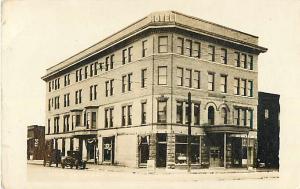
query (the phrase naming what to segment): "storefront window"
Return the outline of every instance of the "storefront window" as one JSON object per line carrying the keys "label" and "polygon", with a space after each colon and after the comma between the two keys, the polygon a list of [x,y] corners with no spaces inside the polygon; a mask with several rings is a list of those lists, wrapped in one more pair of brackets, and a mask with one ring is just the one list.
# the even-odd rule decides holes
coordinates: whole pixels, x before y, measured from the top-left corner
{"label": "storefront window", "polygon": [[[185,135],[179,135],[175,137],[175,163],[178,164],[187,164],[187,159],[188,153],[187,155],[188,145],[187,136]],[[199,163],[199,157],[200,145],[199,147],[200,141],[200,137],[198,136],[191,136],[191,162],[192,164],[196,164]]]}

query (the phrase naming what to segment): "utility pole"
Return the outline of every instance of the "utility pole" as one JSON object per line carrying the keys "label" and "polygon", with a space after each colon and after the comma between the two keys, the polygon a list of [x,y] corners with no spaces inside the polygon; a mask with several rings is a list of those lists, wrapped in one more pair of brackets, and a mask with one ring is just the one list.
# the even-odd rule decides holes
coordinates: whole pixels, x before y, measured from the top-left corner
{"label": "utility pole", "polygon": [[190,174],[191,170],[191,111],[192,107],[191,98],[191,94],[189,91],[188,96],[188,134],[187,138],[188,142],[187,160],[188,166],[188,171]]}

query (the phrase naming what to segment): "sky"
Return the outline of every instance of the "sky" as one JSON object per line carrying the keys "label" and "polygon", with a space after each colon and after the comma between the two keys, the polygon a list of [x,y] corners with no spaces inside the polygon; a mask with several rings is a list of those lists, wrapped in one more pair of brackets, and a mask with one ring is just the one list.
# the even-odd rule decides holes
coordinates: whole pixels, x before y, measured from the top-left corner
{"label": "sky", "polygon": [[[41,78],[45,73],[47,68],[56,64],[84,49],[94,44],[117,31],[154,11],[165,10],[173,10],[213,22],[248,33],[259,36],[259,45],[268,48],[267,52],[259,55],[259,91],[281,94],[281,146],[290,146],[289,149],[284,148],[280,151],[281,157],[297,161],[300,153],[289,157],[289,150],[291,148],[299,149],[298,133],[300,132],[298,120],[300,101],[298,96],[300,92],[299,84],[300,80],[300,0],[254,0],[250,1],[228,0],[223,1],[211,0],[167,0],[163,1],[153,0],[117,0],[113,1],[109,0],[49,0],[37,1],[25,0],[21,1],[13,0],[7,0],[2,3],[2,53],[1,74],[2,104],[1,109],[2,133],[4,149],[12,146],[13,142],[11,138],[22,138],[20,145],[24,145],[26,126],[34,124],[45,125],[45,99],[46,85]],[[20,152],[16,149],[9,149],[5,155],[12,154],[16,155]],[[283,161],[281,165],[293,166],[289,161]]]}

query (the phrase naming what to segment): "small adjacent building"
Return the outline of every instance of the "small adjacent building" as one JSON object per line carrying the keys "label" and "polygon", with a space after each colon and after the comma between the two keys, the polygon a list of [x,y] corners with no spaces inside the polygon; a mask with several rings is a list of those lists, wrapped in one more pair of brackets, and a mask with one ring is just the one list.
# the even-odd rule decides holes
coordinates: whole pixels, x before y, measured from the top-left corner
{"label": "small adjacent building", "polygon": [[63,155],[69,150],[79,150],[83,158],[90,162],[102,164],[116,164],[134,167],[144,167],[148,160],[155,160],[156,167],[178,167],[187,165],[187,127],[188,113],[187,94],[191,91],[192,99],[192,134],[191,161],[193,166],[204,167],[241,167],[254,166],[256,159],[257,147],[258,63],[258,55],[268,50],[258,45],[258,37],[231,28],[173,11],[161,11],[152,13],[107,38],[63,61],[47,69],[46,73],[42,78],[46,84],[46,139],[52,141],[54,148],[61,150]]}
{"label": "small adjacent building", "polygon": [[258,150],[258,154],[257,158],[260,165],[270,168],[279,168],[279,154],[280,136],[279,138],[280,130],[280,105],[279,101],[281,96],[277,94],[268,93],[264,92],[258,92]]}
{"label": "small adjacent building", "polygon": [[42,160],[44,156],[44,152],[45,136],[45,128],[44,126],[32,125],[27,127],[27,160]]}

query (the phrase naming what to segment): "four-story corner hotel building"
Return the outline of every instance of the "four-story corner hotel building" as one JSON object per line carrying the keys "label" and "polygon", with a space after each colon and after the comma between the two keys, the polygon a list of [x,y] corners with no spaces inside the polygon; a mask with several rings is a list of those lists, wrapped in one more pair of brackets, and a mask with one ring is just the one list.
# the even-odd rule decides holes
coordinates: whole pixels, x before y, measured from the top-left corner
{"label": "four-story corner hotel building", "polygon": [[42,77],[47,86],[46,101],[46,140],[52,141],[53,148],[60,149],[64,156],[68,150],[80,150],[83,159],[100,164],[116,164],[134,167],[141,167],[146,165],[147,159],[155,160],[157,167],[174,167],[187,165],[187,129],[188,113],[187,94],[191,91],[192,99],[192,122],[191,161],[192,165],[202,167],[234,167],[253,166],[256,160],[257,142],[257,116],[258,94],[257,90],[258,80],[258,54],[268,50],[258,45],[258,37],[200,19],[172,11],[152,13],[109,37],[48,69],[46,75]]}

